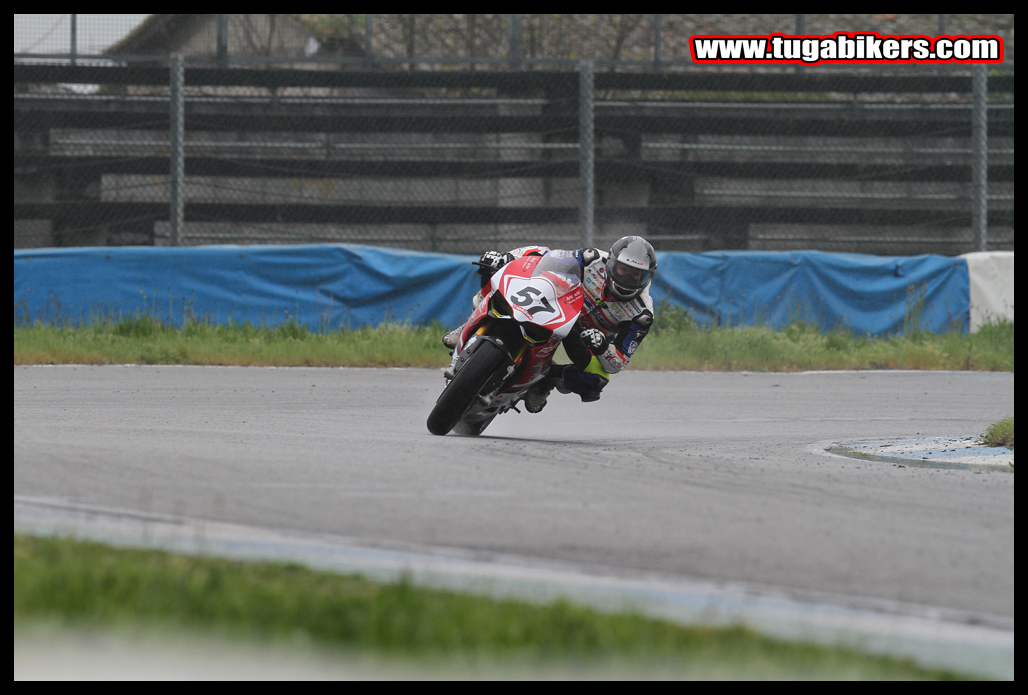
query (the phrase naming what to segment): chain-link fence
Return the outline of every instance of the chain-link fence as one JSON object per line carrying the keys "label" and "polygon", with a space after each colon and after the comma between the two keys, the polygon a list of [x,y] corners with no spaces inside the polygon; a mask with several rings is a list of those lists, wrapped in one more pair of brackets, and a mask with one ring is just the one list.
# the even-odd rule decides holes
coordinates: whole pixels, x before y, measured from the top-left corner
{"label": "chain-link fence", "polygon": [[[232,34],[249,20],[253,36],[283,36],[287,15],[153,15],[116,42],[116,48],[165,45],[164,57],[124,63],[83,58],[15,61],[15,248],[79,245],[344,242],[466,253],[538,242],[557,247],[607,244],[625,234],[644,234],[659,250],[814,249],[892,254],[962,253],[973,249],[974,172],[984,170],[984,153],[975,158],[971,67],[889,70],[808,68],[611,70],[596,62],[592,89],[579,89],[584,72],[544,68],[541,45],[580,55],[590,36],[619,40],[607,29],[575,33],[552,16],[519,15],[522,69],[510,69],[511,15],[443,16],[332,15],[336,33],[353,39],[341,55],[371,36],[376,59],[402,62],[369,66],[329,61],[269,66],[233,62],[229,68],[189,58],[215,56],[226,39],[232,60],[243,54]],[[1003,67],[988,77],[987,205],[988,249],[1013,249],[1013,74]],[[672,15],[635,15],[619,48],[674,59],[675,21]],[[474,70],[408,69],[401,59],[414,55],[451,57],[463,50],[476,61]],[[320,56],[330,35],[297,30],[292,55]],[[183,99],[173,99],[167,49],[186,52]],[[450,27],[458,18],[474,29],[473,39],[461,45]],[[403,54],[404,20],[413,28],[414,48]],[[183,116],[182,148],[173,147],[175,117]],[[565,40],[531,43],[533,30],[542,38],[565,31]],[[262,17],[279,28],[260,34],[252,23]],[[817,26],[817,15],[808,15],[806,32],[836,30]],[[177,190],[182,198],[180,225],[171,202]],[[172,177],[178,151],[184,177]],[[301,29],[312,15],[288,20]],[[266,48],[285,55],[286,41]],[[731,33],[758,31],[746,25]]]}

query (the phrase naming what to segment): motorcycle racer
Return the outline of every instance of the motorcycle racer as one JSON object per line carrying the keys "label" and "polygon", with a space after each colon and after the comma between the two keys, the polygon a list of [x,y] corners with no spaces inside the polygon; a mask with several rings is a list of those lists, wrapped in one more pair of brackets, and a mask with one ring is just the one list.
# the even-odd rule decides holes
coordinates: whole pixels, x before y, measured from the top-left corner
{"label": "motorcycle racer", "polygon": [[[616,241],[608,252],[592,248],[583,248],[571,251],[538,246],[521,247],[506,253],[488,251],[482,255],[478,264],[483,288],[473,299],[475,307],[489,292],[492,275],[509,262],[527,255],[545,255],[576,260],[581,268],[584,306],[577,324],[562,344],[573,364],[552,366],[549,375],[526,394],[524,404],[528,412],[537,413],[543,410],[550,392],[555,386],[561,393],[577,393],[585,403],[598,400],[611,375],[624,369],[653,324],[653,305],[648,289],[657,266],[655,250],[644,238],[636,236],[627,236]],[[460,328],[443,337],[443,344],[452,349],[456,346]]]}

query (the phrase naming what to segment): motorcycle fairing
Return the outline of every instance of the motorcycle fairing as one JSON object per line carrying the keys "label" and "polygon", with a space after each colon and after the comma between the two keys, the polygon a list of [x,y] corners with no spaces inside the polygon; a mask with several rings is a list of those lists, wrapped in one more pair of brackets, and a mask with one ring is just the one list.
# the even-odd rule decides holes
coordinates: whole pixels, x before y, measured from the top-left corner
{"label": "motorcycle fairing", "polygon": [[[531,384],[545,377],[551,360],[561,340],[570,333],[583,307],[584,299],[578,260],[569,257],[548,254],[526,256],[509,263],[494,274],[488,291],[474,310],[465,325],[458,343],[452,367],[455,373],[467,359],[480,339],[488,339],[503,346],[511,360],[499,382],[494,384],[487,398],[489,405],[465,418],[477,419],[508,410]],[[477,335],[481,327],[489,325],[489,320],[540,326],[551,331],[549,340],[535,345],[518,337],[517,345],[489,335]],[[492,312],[493,297],[499,295],[510,306],[510,316]]]}
{"label": "motorcycle fairing", "polygon": [[514,318],[520,322],[534,323],[552,331],[555,339],[562,339],[568,335],[582,308],[584,297],[577,272],[578,264],[576,260],[557,256],[551,252],[543,256],[527,256],[509,264],[493,275],[491,282],[492,293],[498,292],[512,308]]}

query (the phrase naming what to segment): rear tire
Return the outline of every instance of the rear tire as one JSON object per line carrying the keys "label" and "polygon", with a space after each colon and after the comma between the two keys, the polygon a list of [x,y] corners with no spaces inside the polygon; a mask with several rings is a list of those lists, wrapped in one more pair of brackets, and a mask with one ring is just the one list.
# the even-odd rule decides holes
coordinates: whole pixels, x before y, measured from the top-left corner
{"label": "rear tire", "polygon": [[506,354],[504,350],[491,341],[483,341],[479,348],[470,356],[467,362],[448,384],[440,396],[427,421],[427,426],[430,432],[437,435],[445,435],[455,427],[506,359]]}

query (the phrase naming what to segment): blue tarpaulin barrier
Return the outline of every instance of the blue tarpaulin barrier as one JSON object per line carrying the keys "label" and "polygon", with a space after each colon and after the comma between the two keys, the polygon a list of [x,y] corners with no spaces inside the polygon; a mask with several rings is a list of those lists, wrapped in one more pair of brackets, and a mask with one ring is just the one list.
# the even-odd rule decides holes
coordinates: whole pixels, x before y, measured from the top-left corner
{"label": "blue tarpaulin barrier", "polygon": [[273,326],[290,320],[317,330],[361,327],[390,321],[426,324],[438,320],[449,326],[462,321],[470,314],[470,296],[480,288],[471,257],[347,245],[329,244],[285,246],[126,247],[47,249],[14,252],[14,299],[16,320],[20,314],[30,320],[65,321],[80,325],[104,316],[116,318],[143,313],[176,325],[192,318],[218,323],[249,321],[253,325]]}
{"label": "blue tarpaulin barrier", "polygon": [[[19,250],[14,252],[15,321],[66,322],[77,325],[145,313],[175,325],[191,319],[271,326],[291,320],[316,330],[336,330],[392,321],[456,326],[470,314],[470,298],[479,286],[472,257],[337,244],[290,246],[118,247]],[[933,255],[896,257],[810,252],[660,253],[651,293],[656,303],[665,300],[690,310],[700,324],[781,326],[798,319],[819,324],[825,331],[843,325],[860,334],[882,335],[912,328],[942,332],[955,327],[967,331],[969,316],[968,267],[964,259]]]}
{"label": "blue tarpaulin barrier", "polygon": [[767,325],[778,328],[797,320],[816,323],[825,331],[843,326],[859,334],[891,334],[910,328],[940,332],[956,328],[966,332],[969,320],[969,280],[965,259],[934,255],[888,257],[860,254],[845,254],[808,251],[786,252],[738,252],[658,253],[658,269],[650,291],[655,303],[665,299],[691,310],[698,323],[724,325]]}

